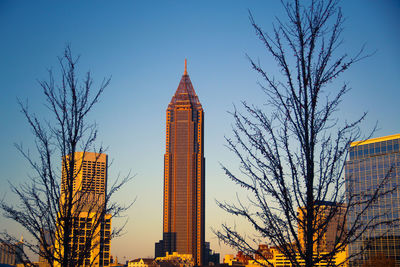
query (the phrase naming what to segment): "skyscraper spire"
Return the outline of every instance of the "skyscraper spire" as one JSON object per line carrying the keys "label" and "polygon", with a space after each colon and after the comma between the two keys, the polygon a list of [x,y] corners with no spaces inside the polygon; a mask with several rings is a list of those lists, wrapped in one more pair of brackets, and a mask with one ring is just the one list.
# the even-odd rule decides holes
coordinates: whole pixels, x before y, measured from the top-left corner
{"label": "skyscraper spire", "polygon": [[185,64],[184,75],[188,75],[187,72],[187,60],[185,57]]}
{"label": "skyscraper spire", "polygon": [[204,146],[204,112],[187,73],[187,61],[185,58],[185,70],[177,89],[167,108],[166,133],[166,151],[164,155],[164,174],[163,239],[155,244],[155,257],[164,257],[166,253],[191,254],[196,266],[203,266],[205,246],[205,169]]}

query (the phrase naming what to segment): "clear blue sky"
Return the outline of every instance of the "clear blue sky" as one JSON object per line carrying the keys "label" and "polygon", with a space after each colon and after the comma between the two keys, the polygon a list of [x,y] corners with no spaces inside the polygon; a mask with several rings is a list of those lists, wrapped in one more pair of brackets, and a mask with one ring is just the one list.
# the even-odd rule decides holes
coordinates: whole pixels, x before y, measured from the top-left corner
{"label": "clear blue sky", "polygon": [[[129,220],[125,235],[112,241],[112,253],[121,260],[154,255],[154,243],[162,237],[163,154],[165,150],[165,111],[183,73],[184,59],[188,57],[188,72],[205,111],[206,203],[206,237],[213,249],[224,254],[232,251],[220,244],[210,231],[210,227],[217,227],[223,222],[235,223],[245,231],[251,232],[242,222],[225,214],[216,207],[214,200],[231,200],[239,189],[227,179],[219,166],[219,161],[233,167],[237,162],[224,146],[224,136],[231,134],[232,119],[227,112],[242,99],[252,103],[262,103],[263,96],[257,84],[260,79],[251,69],[245,54],[258,58],[267,70],[276,71],[275,66],[254,34],[248,19],[248,8],[252,12],[256,20],[266,31],[270,30],[275,16],[282,17],[282,10],[279,1],[226,1],[84,1],[0,1],[0,171],[0,196],[12,199],[6,182],[22,183],[30,172],[26,163],[13,146],[14,141],[32,148],[32,135],[16,103],[17,98],[28,99],[32,110],[45,119],[48,115],[42,104],[44,99],[37,81],[47,79],[47,68],[57,68],[57,56],[61,55],[66,43],[70,43],[74,53],[81,55],[79,68],[81,75],[90,69],[97,84],[105,77],[112,76],[112,82],[91,114],[91,118],[98,123],[100,132],[98,143],[109,147],[108,154],[114,162],[110,170],[110,179],[119,173],[126,174],[129,170],[138,175],[117,197],[123,202],[132,200],[137,195],[137,201],[128,213]],[[367,51],[376,51],[375,55],[350,68],[334,86],[344,80],[348,81],[353,89],[342,103],[340,114],[345,118],[353,118],[365,111],[370,112],[362,130],[368,130],[378,121],[379,129],[374,136],[400,133],[399,101],[400,97],[400,1],[353,0],[342,2],[343,12],[346,18],[343,49],[352,54],[366,42]],[[0,230],[6,229],[19,235],[20,229],[0,216]]]}

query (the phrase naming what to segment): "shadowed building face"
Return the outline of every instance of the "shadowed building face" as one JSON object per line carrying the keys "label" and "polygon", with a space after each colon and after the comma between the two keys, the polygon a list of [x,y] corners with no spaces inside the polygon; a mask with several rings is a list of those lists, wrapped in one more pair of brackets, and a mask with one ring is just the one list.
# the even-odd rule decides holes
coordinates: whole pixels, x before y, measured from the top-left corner
{"label": "shadowed building face", "polygon": [[186,70],[186,60],[185,63],[185,72],[173,97],[167,108],[166,129],[166,151],[164,159],[164,198],[163,221],[163,241],[164,253],[176,251],[180,254],[192,254],[196,265],[202,265],[204,237],[204,213],[205,208],[204,204],[205,194],[203,140],[204,113]]}

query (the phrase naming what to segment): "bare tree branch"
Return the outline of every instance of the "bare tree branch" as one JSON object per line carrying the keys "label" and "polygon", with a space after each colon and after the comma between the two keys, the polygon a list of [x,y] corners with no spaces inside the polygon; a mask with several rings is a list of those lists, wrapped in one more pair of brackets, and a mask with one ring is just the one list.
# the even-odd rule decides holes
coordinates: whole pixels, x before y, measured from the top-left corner
{"label": "bare tree branch", "polygon": [[[111,197],[133,178],[130,174],[116,180],[109,186],[105,180],[104,193],[97,192],[93,189],[96,184],[96,178],[100,171],[94,168],[92,173],[85,176],[85,180],[79,185],[78,176],[84,172],[84,161],[91,150],[95,156],[92,162],[93,166],[98,166],[100,157],[104,152],[103,146],[95,150],[95,143],[97,136],[97,124],[88,122],[87,117],[110,82],[110,78],[103,79],[100,85],[95,90],[91,72],[86,73],[82,80],[78,77],[77,66],[79,58],[72,55],[71,48],[67,46],[62,57],[59,57],[60,79],[56,81],[53,72],[49,69],[49,80],[39,82],[45,97],[47,109],[53,117],[48,120],[44,120],[28,110],[28,105],[19,100],[19,105],[32,131],[35,141],[37,156],[32,154],[20,144],[15,145],[17,149],[27,161],[34,173],[21,185],[10,184],[11,189],[20,201],[16,204],[8,203],[5,199],[1,201],[0,206],[5,216],[21,225],[32,237],[23,243],[30,251],[44,259],[52,266],[75,266],[80,265],[91,266],[103,256],[98,254],[102,247],[109,246],[111,238],[119,235],[124,227],[116,227],[112,230],[107,228],[110,224],[112,218],[124,216],[124,212],[133,204],[122,205],[117,202],[111,201]],[[10,242],[18,239],[6,233],[2,233],[2,239]],[[108,265],[109,256],[104,256],[104,267]],[[25,254],[24,260],[26,264],[31,264]],[[107,171],[107,166],[103,166],[103,173]],[[78,241],[83,243],[78,248]]]}
{"label": "bare tree branch", "polygon": [[[266,96],[265,104],[268,110],[242,102],[243,111],[239,111],[236,107],[232,113],[234,124],[232,138],[226,138],[227,146],[237,157],[240,163],[238,174],[223,166],[228,178],[246,190],[251,196],[248,201],[238,200],[237,204],[222,202],[216,202],[226,212],[245,218],[262,238],[263,242],[270,243],[291,262],[292,266],[315,266],[323,261],[334,266],[334,257],[365,232],[371,231],[381,224],[390,224],[394,221],[384,221],[373,218],[367,221],[361,219],[366,210],[383,196],[394,192],[386,187],[390,180],[392,169],[387,169],[387,175],[379,182],[379,186],[367,196],[361,197],[345,185],[344,170],[350,142],[366,137],[361,135],[359,126],[366,116],[365,112],[360,118],[350,122],[343,120],[336,115],[344,96],[350,90],[346,82],[341,86],[334,85],[333,80],[354,64],[368,56],[363,47],[353,56],[341,54],[342,44],[341,34],[343,30],[344,18],[336,0],[314,0],[306,7],[298,0],[282,1],[287,20],[277,19],[277,24],[273,26],[272,33],[265,33],[249,11],[249,18],[257,36],[265,46],[266,52],[273,57],[281,74],[279,79],[264,70],[259,63],[248,56],[251,66],[263,78],[263,82],[259,83]],[[258,244],[249,237],[244,236],[227,224],[223,224],[222,229],[213,231],[223,242],[250,255],[258,255]],[[363,207],[356,220],[349,224],[349,215],[359,206]],[[334,232],[334,239],[325,242],[325,236],[328,231]]]}

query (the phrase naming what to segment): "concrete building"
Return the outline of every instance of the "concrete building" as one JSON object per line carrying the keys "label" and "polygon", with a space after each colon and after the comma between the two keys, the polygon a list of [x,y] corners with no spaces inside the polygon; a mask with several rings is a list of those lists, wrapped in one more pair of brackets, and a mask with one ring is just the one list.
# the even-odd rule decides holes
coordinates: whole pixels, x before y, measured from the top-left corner
{"label": "concrete building", "polygon": [[108,158],[106,154],[102,154],[91,152],[75,152],[73,160],[74,162],[74,174],[70,173],[70,169],[68,165],[72,157],[71,155],[66,156],[62,161],[61,198],[60,196],[61,201],[65,201],[66,194],[69,186],[67,183],[72,182],[72,193],[76,201],[75,205],[77,209],[84,211],[90,212],[98,208],[104,208],[107,184],[107,168]]}
{"label": "concrete building", "polygon": [[[62,162],[62,170],[61,193],[60,202],[64,203],[69,187],[68,183],[72,183],[72,191],[74,200],[74,204],[72,208],[74,214],[71,243],[69,245],[72,250],[75,266],[110,266],[111,214],[104,214],[107,183],[107,155],[90,152],[76,152],[74,155],[74,173],[70,172],[68,165],[72,155],[68,155]],[[62,254],[64,249],[60,245],[60,241],[63,234],[63,227],[58,227],[55,234],[55,253]],[[61,266],[57,263],[54,263],[55,266]]]}
{"label": "concrete building", "polygon": [[[380,222],[398,220],[391,224],[387,224],[383,223],[372,231],[365,232],[358,241],[349,246],[349,255],[362,253],[356,259],[351,262],[352,266],[359,266],[368,259],[377,255],[383,255],[396,260],[398,265],[400,265],[400,224],[399,222],[400,216],[400,151],[399,146],[400,142],[400,134],[385,136],[351,143],[349,150],[349,158],[346,163],[345,173],[347,193],[353,196],[355,201],[359,201],[364,199],[372,193],[382,184],[382,192],[387,191],[392,191],[381,197],[372,205],[367,208],[361,219],[365,224],[372,220],[374,224]],[[363,203],[352,208],[349,218],[349,225],[352,225],[354,221],[359,219],[358,216],[366,207]],[[389,178],[385,184],[381,182]]]}
{"label": "concrete building", "polygon": [[154,259],[144,258],[140,258],[128,262],[128,267],[154,267],[158,266],[155,261]]}
{"label": "concrete building", "polygon": [[211,250],[210,246],[210,242],[205,242],[204,249],[204,260],[203,264],[206,265],[219,265],[220,263],[220,254],[215,252]]}
{"label": "concrete building", "polygon": [[157,265],[161,267],[165,266],[165,267],[169,266],[180,267],[191,267],[195,266],[195,260],[192,255],[193,254],[180,254],[176,252],[174,252],[170,254],[167,252],[165,256],[161,257],[158,257],[154,260]]}
{"label": "concrete building", "polygon": [[[252,256],[243,254],[242,252],[238,252],[236,256],[230,255],[225,255],[224,262],[226,265],[238,267],[240,266],[253,267],[290,267],[294,266],[289,259],[276,247],[268,247],[268,245],[260,244],[258,249],[258,253]],[[345,250],[338,253],[333,257],[332,262],[322,261],[315,265],[316,266],[324,267],[333,266],[341,266],[346,267],[348,263],[344,263],[347,257],[348,256]],[[300,266],[305,266],[305,262],[301,258],[299,253],[297,253],[296,258]],[[315,253],[315,256],[321,256],[328,253],[326,252]]]}
{"label": "concrete building", "polygon": [[[338,239],[341,232],[344,232],[345,225],[344,218],[345,212],[345,208],[336,204],[337,203],[326,201],[319,201],[314,204],[315,219],[316,223],[315,226],[316,232],[313,237],[314,245],[314,252],[317,253],[321,252],[332,251]],[[298,208],[298,218],[299,222],[298,229],[298,235],[300,243],[303,249],[305,249],[305,220],[303,211],[305,211],[305,208]]]}
{"label": "concrete building", "polygon": [[110,256],[110,265],[108,266],[113,267],[119,267],[126,266],[124,267],[128,266],[128,262],[127,260],[125,264],[121,263],[118,261],[118,257],[116,256],[115,255],[115,260],[111,254]]}
{"label": "concrete building", "polygon": [[14,266],[18,264],[22,263],[23,257],[23,247],[24,243],[23,238],[22,236],[19,242],[15,243],[1,242],[0,245],[0,264],[10,265]]}
{"label": "concrete building", "polygon": [[[314,254],[315,258],[320,258],[332,251],[337,240],[341,227],[345,227],[344,222],[344,208],[332,202],[328,202],[317,202],[315,205],[316,219],[316,225],[318,228],[318,223],[326,224],[326,227],[319,229],[319,233],[316,233],[314,237]],[[270,247],[265,244],[260,244],[255,254],[253,255],[247,255],[240,251],[238,252],[236,256],[230,255],[225,255],[224,263],[233,266],[259,267],[263,266],[272,267],[291,267],[293,266],[289,258],[285,256],[278,247]],[[331,266],[340,266],[344,267],[348,266],[347,258],[348,256],[348,252],[347,247],[341,251],[340,251],[333,256],[332,261],[322,260],[314,266],[326,267]],[[303,227],[298,227],[298,237],[301,245],[304,249],[305,244],[304,240],[305,236]],[[299,266],[305,266],[305,261],[301,258],[300,253],[297,252],[295,256]],[[297,216],[300,222],[304,220],[304,216],[303,209],[299,208]],[[329,222],[325,222],[327,217],[329,217]]]}
{"label": "concrete building", "polygon": [[[273,250],[273,258],[266,260],[249,260],[247,264],[246,263],[246,267],[259,267],[263,266],[278,267],[293,267],[296,265],[292,265],[291,261],[282,253],[278,252],[278,250]],[[333,257],[333,262],[330,263],[326,261],[322,261],[314,265],[315,266],[323,267],[340,266],[349,266],[346,264],[342,264],[346,258],[346,252],[342,252],[337,254],[336,254],[334,258]],[[305,266],[305,262],[301,259],[300,254],[296,254],[297,261],[299,262],[300,266]],[[321,253],[318,255],[322,255],[325,253]]]}
{"label": "concrete building", "polygon": [[167,253],[189,254],[193,256],[195,264],[199,266],[203,264],[205,239],[205,173],[204,144],[204,114],[202,106],[195,92],[188,74],[185,60],[185,70],[178,87],[168,106],[166,114],[166,150],[164,158],[164,186],[163,229],[163,239],[155,245],[156,257],[163,256]]}

